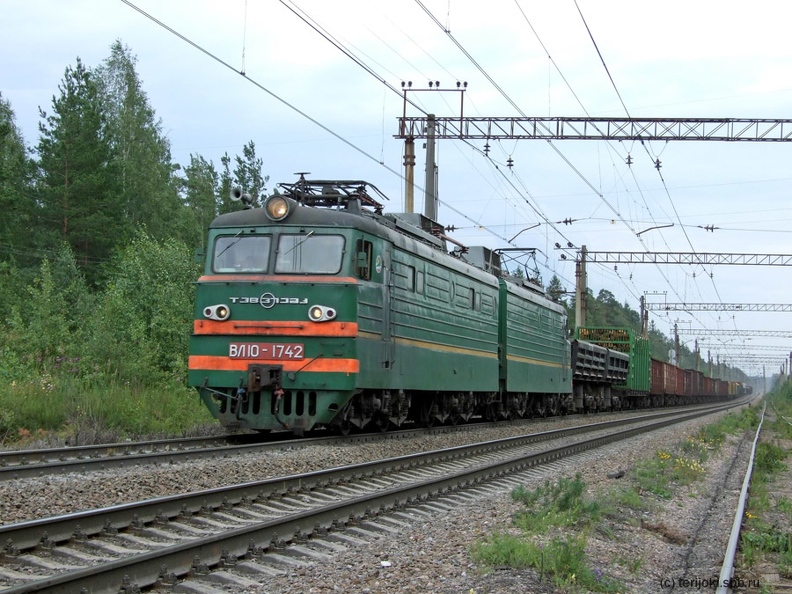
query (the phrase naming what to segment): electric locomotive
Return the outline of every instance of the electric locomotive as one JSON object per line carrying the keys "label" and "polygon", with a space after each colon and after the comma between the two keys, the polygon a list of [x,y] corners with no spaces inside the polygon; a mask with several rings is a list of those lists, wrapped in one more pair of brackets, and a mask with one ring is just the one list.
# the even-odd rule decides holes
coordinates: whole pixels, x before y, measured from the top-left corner
{"label": "electric locomotive", "polygon": [[742,389],[650,358],[648,342],[625,328],[580,328],[572,343],[567,339],[566,309],[549,299],[539,285],[502,273],[498,253],[483,247],[455,246],[451,252],[442,226],[418,214],[383,214],[383,205],[371,196],[385,197],[375,187],[362,181],[310,181],[302,177],[296,184],[278,184],[283,191],[267,198],[261,208],[252,208],[251,199],[237,190],[234,197],[247,203],[245,209],[217,217],[210,225],[204,274],[198,279],[194,326],[190,342],[189,381],[213,415],[228,429],[305,431],[315,427],[330,427],[345,433],[356,427],[385,429],[411,421],[422,425],[465,422],[474,417],[497,419],[688,403],[736,394]]}
{"label": "electric locomotive", "polygon": [[411,420],[424,424],[467,421],[475,415],[491,419],[558,412],[573,390],[565,309],[545,297],[542,290],[523,281],[509,282],[501,276],[496,255],[485,248],[457,249],[449,255],[442,227],[418,214],[386,214],[371,193],[384,197],[374,186],[361,181],[311,181],[301,178],[296,184],[279,184],[283,191],[267,198],[262,208],[249,208],[217,217],[210,226],[205,271],[198,281],[194,327],[190,343],[189,380],[213,415],[227,428],[304,431],[320,425],[345,431],[366,425],[382,429]]}

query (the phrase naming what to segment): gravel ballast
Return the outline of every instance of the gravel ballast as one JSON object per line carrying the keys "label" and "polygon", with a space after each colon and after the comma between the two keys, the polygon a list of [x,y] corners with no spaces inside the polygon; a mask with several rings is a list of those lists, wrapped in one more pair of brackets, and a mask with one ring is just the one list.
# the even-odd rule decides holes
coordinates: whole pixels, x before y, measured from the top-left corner
{"label": "gravel ballast", "polygon": [[[484,569],[470,559],[470,545],[494,531],[516,532],[510,519],[519,506],[511,500],[509,488],[456,505],[446,512],[426,513],[399,529],[398,533],[371,539],[365,546],[348,546],[324,562],[310,561],[280,577],[260,578],[260,584],[244,591],[292,594],[308,592],[417,592],[464,593],[563,592],[532,570]],[[605,575],[620,580],[628,592],[657,592],[671,578],[675,592],[702,590],[682,583],[700,584],[719,572],[750,447],[741,447],[742,439],[732,437],[706,461],[704,479],[676,489],[668,501],[649,495],[648,507],[640,513],[626,512],[622,522],[614,522],[607,535],[594,534],[588,541],[587,559]],[[282,451],[264,456],[243,455],[225,458],[219,462],[200,461],[163,467],[101,471],[86,475],[68,474],[55,477],[9,481],[0,486],[0,522],[7,523],[249,481],[447,447],[526,432],[524,425],[348,446],[324,446]],[[597,449],[533,474],[524,484],[530,489],[561,476],[572,477],[579,472],[590,493],[630,480],[629,471],[638,459],[675,446],[716,417],[712,415]],[[557,419],[538,423],[538,431],[574,424],[580,419]],[[597,415],[596,421],[608,420],[611,415]],[[608,478],[624,471],[623,478]]]}

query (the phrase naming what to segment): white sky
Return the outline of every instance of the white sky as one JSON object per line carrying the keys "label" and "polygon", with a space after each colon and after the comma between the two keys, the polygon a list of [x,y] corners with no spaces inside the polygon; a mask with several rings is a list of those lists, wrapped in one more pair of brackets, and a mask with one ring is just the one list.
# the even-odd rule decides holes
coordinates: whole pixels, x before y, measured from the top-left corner
{"label": "white sky", "polygon": [[[135,1],[136,5],[240,71],[244,65],[247,76],[272,94],[215,61],[118,0],[3,0],[0,24],[0,92],[10,102],[28,145],[38,143],[39,107],[49,110],[66,68],[80,58],[89,67],[98,66],[118,38],[132,49],[144,88],[172,144],[173,160],[185,165],[193,153],[218,163],[222,153],[240,154],[243,145],[253,139],[272,188],[278,182],[293,182],[299,170],[324,179],[366,179],[390,197],[386,210],[403,211],[402,155],[403,142],[393,138],[404,101],[301,21],[286,5],[303,11],[395,88],[408,79],[423,90],[431,78],[447,88],[466,80],[465,115],[510,116],[519,115],[415,1],[315,0]],[[554,243],[585,245],[589,251],[645,251],[702,252],[789,254],[792,229],[792,143],[651,142],[646,145],[596,141],[555,141],[560,157],[546,141],[492,141],[489,161],[460,140],[439,142],[440,223],[460,228],[451,236],[465,244],[501,247],[520,230],[540,222],[541,226],[521,234],[515,245],[540,248],[537,260],[545,284],[555,272],[570,291],[574,288],[574,261],[561,261]],[[577,0],[629,113],[634,117],[792,118],[792,48],[788,33],[792,4],[775,0],[713,0],[649,2],[630,0]],[[453,0],[423,0],[423,4],[528,116],[585,116],[564,78],[591,117],[626,116],[573,1],[497,0],[488,3]],[[596,295],[603,288],[638,311],[638,297],[648,291],[650,301],[706,303],[789,303],[792,271],[787,267],[712,266],[708,269],[642,264],[613,267],[589,265],[589,285]],[[685,328],[792,330],[791,313],[651,313],[659,329],[670,336],[675,319]],[[457,93],[412,93],[427,111],[446,117],[460,114]],[[725,338],[729,358],[756,345],[776,345],[791,350],[791,339],[752,338],[739,348],[740,339]],[[416,181],[423,186],[425,153],[417,141]],[[642,233],[640,242],[634,231],[674,223],[674,227]],[[548,225],[545,220],[578,219],[573,225]],[[668,193],[652,163],[658,156]],[[422,190],[416,190],[416,208],[423,207]],[[629,152],[634,162],[630,169],[623,161]],[[510,156],[515,162],[511,171],[504,165]],[[299,110],[335,134],[311,122]]]}

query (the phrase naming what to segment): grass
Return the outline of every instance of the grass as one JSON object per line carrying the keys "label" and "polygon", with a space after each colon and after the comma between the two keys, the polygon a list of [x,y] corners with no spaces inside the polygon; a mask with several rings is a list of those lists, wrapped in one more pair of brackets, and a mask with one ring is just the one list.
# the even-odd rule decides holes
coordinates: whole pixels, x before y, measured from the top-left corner
{"label": "grass", "polygon": [[523,537],[506,534],[496,534],[472,546],[472,556],[477,561],[491,566],[530,567],[538,572],[540,581],[548,578],[559,588],[577,588],[593,592],[623,592],[623,586],[619,581],[606,577],[601,569],[589,567],[585,556],[586,539],[585,535],[562,536],[554,537],[544,544]]}
{"label": "grass", "polygon": [[675,485],[689,485],[698,480],[704,475],[704,464],[711,453],[721,447],[727,435],[742,432],[759,424],[755,407],[742,409],[740,413],[730,413],[722,417],[715,423],[705,425],[671,451],[659,451],[651,458],[642,460],[635,465],[632,475],[638,486],[639,492],[648,492],[662,499],[670,499]]}
{"label": "grass", "polygon": [[740,538],[740,549],[747,567],[754,567],[761,562],[772,560],[777,566],[780,573],[789,573],[792,568],[792,532],[780,528],[774,523],[769,522],[764,518],[777,510],[789,517],[792,505],[786,497],[781,497],[774,501],[771,488],[777,474],[787,468],[783,461],[788,453],[776,444],[760,441],[757,445],[754,469],[750,489],[745,525]]}
{"label": "grass", "polygon": [[12,384],[9,390],[0,393],[0,440],[7,445],[23,445],[34,441],[57,444],[81,445],[117,441],[145,436],[154,437],[194,435],[210,432],[218,425],[200,401],[195,391],[178,384],[156,388],[117,384],[86,386],[82,382],[63,380],[57,381],[43,375],[38,381],[20,385]]}
{"label": "grass", "polygon": [[524,504],[525,508],[515,515],[515,525],[538,534],[545,533],[550,527],[563,526],[587,526],[599,520],[602,513],[602,506],[599,502],[584,499],[585,484],[578,473],[574,479],[562,478],[556,483],[547,482],[531,492],[522,487],[516,488],[512,493],[512,498]]}

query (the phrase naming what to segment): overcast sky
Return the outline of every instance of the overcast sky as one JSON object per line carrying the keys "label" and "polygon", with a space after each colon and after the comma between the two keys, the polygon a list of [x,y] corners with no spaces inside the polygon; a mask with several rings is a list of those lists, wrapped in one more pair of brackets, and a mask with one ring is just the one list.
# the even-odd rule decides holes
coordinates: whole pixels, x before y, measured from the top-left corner
{"label": "overcast sky", "polygon": [[[632,0],[476,1],[280,0],[169,1],[137,0],[133,4],[231,66],[222,65],[120,0],[3,0],[0,24],[0,92],[10,102],[27,144],[38,143],[39,108],[48,109],[66,68],[79,58],[90,68],[103,62],[116,38],[131,48],[146,93],[171,143],[174,161],[185,164],[197,153],[218,164],[223,153],[240,154],[243,145],[253,139],[272,188],[279,182],[292,182],[301,170],[321,179],[366,179],[390,197],[386,210],[403,211],[402,141],[394,138],[404,105],[401,95],[387,88],[412,80],[414,89],[426,89],[431,79],[448,89],[465,80],[464,115],[518,116],[512,102],[526,115],[618,117],[637,117],[792,118],[792,50],[788,30],[792,5],[778,0],[636,2]],[[484,141],[441,141],[438,150],[441,224],[457,226],[451,237],[468,245],[509,246],[506,240],[534,224],[510,245],[538,248],[537,263],[545,285],[555,273],[569,291],[574,289],[574,250],[564,262],[554,243],[585,245],[589,251],[657,251],[714,253],[792,253],[792,143],[767,143],[554,141],[492,141],[489,160],[481,154]],[[653,301],[704,303],[791,303],[792,271],[787,267],[633,265],[589,266],[589,285],[596,295],[603,288],[637,311],[641,294]],[[792,330],[791,313],[696,313],[651,314],[659,329],[670,336],[676,319],[682,328]],[[459,93],[410,93],[426,111],[442,116],[459,116]],[[749,339],[705,338],[707,344],[726,344],[727,359],[759,345],[790,348],[792,339]],[[369,67],[371,75],[294,14],[291,6]],[[416,179],[423,187],[425,152],[418,141]],[[416,206],[422,207],[422,189],[416,190]],[[479,67],[502,89],[503,94],[480,72]],[[777,355],[766,349],[753,349],[761,355]],[[636,232],[673,223],[672,227]],[[422,115],[413,106],[407,115]]]}

